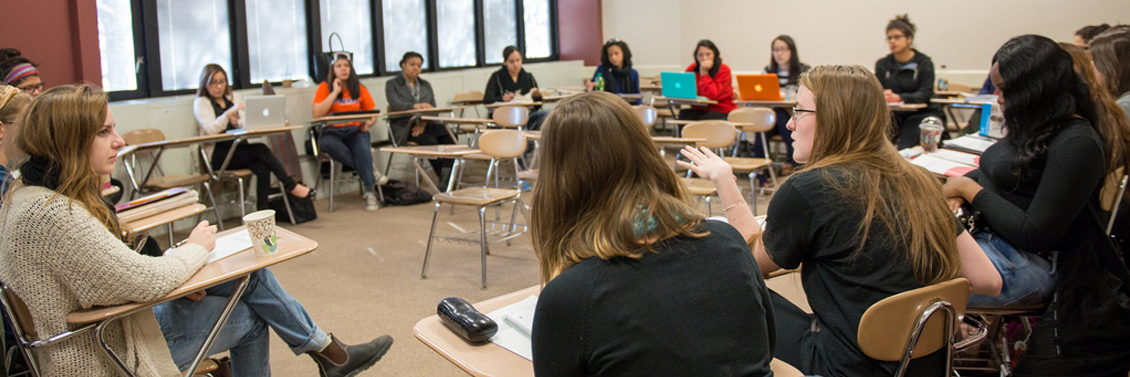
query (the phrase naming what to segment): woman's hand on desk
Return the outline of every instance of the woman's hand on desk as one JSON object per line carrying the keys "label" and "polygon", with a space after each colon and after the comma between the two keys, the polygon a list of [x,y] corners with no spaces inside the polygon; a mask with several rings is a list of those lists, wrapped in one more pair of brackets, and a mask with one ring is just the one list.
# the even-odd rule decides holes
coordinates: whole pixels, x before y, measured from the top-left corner
{"label": "woman's hand on desk", "polygon": [[502,97],[503,102],[509,102],[514,99],[515,95],[515,93],[513,92],[506,92]]}
{"label": "woman's hand on desk", "polygon": [[197,302],[198,302],[207,295],[205,290],[200,290],[195,292],[194,292],[184,296],[184,298]]}
{"label": "woman's hand on desk", "polygon": [[201,221],[192,231],[187,240],[187,243],[196,244],[201,246],[210,252],[215,246],[215,240],[216,226],[209,225],[208,221]]}

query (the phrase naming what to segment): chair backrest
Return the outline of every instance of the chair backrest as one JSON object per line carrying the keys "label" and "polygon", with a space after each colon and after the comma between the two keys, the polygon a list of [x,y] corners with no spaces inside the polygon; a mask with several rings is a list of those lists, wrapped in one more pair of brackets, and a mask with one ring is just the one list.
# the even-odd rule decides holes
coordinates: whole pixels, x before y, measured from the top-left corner
{"label": "chair backrest", "polygon": [[768,108],[762,107],[746,107],[736,109],[730,112],[728,116],[728,120],[735,123],[752,124],[748,126],[739,127],[745,132],[765,132],[773,129],[776,124],[776,115],[774,111]]}
{"label": "chair backrest", "polygon": [[[869,357],[883,361],[902,361],[910,342],[915,336],[918,340],[913,349],[913,358],[928,355],[944,347],[952,346],[952,333],[946,334],[947,330],[952,331],[957,328],[956,321],[965,311],[969,294],[969,284],[966,278],[958,278],[937,284],[904,292],[886,298],[872,305],[863,315],[860,321],[857,341],[862,351]],[[946,301],[955,311],[953,318],[944,314],[938,317],[935,305]],[[916,337],[914,333],[917,325],[925,315],[929,318]]]}
{"label": "chair backrest", "polygon": [[470,91],[462,92],[455,94],[453,101],[483,101],[484,93],[480,91],[475,91]]}
{"label": "chair backrest", "polygon": [[510,128],[518,128],[524,126],[528,120],[529,114],[529,109],[524,106],[506,106],[495,109],[492,115],[492,119],[495,124],[501,127]]}
{"label": "chair backrest", "polygon": [[525,136],[519,130],[493,130],[485,132],[480,136],[478,144],[479,149],[485,154],[497,158],[512,158],[520,156],[525,152],[527,145]]}
{"label": "chair backrest", "polygon": [[26,304],[9,288],[6,285],[0,284],[0,291],[2,291],[2,297],[5,310],[9,313],[11,319],[17,327],[14,331],[18,338],[22,334],[25,339],[34,339],[37,335],[32,317]]}
{"label": "chair backrest", "polygon": [[635,105],[637,106],[632,106],[636,113],[641,119],[645,126],[649,127],[653,127],[656,123],[658,116],[658,112],[654,107],[647,105]]}
{"label": "chair backrest", "polygon": [[136,145],[160,141],[164,141],[166,138],[163,132],[158,129],[141,129],[128,132],[122,136],[123,141],[128,145]]}
{"label": "chair backrest", "polygon": [[734,144],[736,137],[735,127],[729,121],[715,120],[700,121],[693,122],[685,126],[682,132],[682,137],[687,138],[697,138],[706,139],[706,142],[701,142],[697,145],[713,149],[725,147]]}
{"label": "chair backrest", "polygon": [[1115,171],[1109,174],[1106,178],[1100,193],[1100,207],[1105,211],[1110,211],[1114,208],[1116,200],[1120,195],[1120,191],[1124,190],[1124,185],[1123,180],[1125,176],[1125,167],[1120,167]]}

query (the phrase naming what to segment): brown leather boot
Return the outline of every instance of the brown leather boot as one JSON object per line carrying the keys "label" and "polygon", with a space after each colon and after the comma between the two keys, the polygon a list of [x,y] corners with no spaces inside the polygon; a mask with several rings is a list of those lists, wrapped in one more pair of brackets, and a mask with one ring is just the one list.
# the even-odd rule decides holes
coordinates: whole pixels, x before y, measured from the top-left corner
{"label": "brown leather boot", "polygon": [[[392,345],[393,340],[389,335],[384,335],[365,344],[353,345],[346,345],[338,340],[336,336],[330,334],[332,342],[323,352],[307,352],[318,365],[321,377],[352,377],[367,369],[380,360]],[[343,350],[346,356],[339,364],[326,354],[339,353]]]}

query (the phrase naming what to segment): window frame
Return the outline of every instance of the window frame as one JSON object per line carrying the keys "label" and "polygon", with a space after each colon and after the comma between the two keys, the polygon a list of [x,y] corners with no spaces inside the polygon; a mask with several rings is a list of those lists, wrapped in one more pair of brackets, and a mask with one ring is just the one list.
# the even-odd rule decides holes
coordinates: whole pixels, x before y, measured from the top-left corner
{"label": "window frame", "polygon": [[[189,95],[194,95],[198,89],[167,90],[163,88],[157,18],[157,0],[131,0],[135,71],[137,86],[134,90],[107,91],[110,100],[115,101]],[[468,66],[441,68],[439,62],[437,0],[425,0],[425,22],[427,33],[427,53],[430,58],[422,68],[422,72],[443,72],[470,69],[499,67],[502,63],[486,64],[486,53],[499,53],[485,50],[484,0],[473,0],[474,22],[475,63]],[[233,90],[261,88],[263,84],[250,82],[250,55],[248,41],[249,32],[247,22],[247,0],[225,0],[228,8],[232,64],[229,80]],[[383,0],[369,0],[371,16],[371,31],[374,41],[373,54],[373,73],[359,76],[366,79],[400,74],[400,70],[391,71],[386,68],[383,10]],[[307,75],[315,80],[315,54],[324,51],[325,36],[321,33],[320,7],[319,0],[302,0],[305,5],[306,31],[309,65]],[[559,45],[558,0],[549,0],[550,57],[524,60],[528,63],[548,62],[560,60]],[[517,46],[521,51],[526,52],[524,0],[513,0],[515,4]],[[281,82],[270,82],[275,86]]]}

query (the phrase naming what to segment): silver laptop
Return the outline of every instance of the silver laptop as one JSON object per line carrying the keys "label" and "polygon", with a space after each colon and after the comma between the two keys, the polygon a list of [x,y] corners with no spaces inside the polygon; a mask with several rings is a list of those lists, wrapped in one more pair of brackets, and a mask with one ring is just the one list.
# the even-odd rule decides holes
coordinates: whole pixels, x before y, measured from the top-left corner
{"label": "silver laptop", "polygon": [[267,96],[250,96],[244,98],[245,108],[245,119],[243,129],[251,130],[284,127],[286,124],[286,100],[284,95],[269,95]]}

